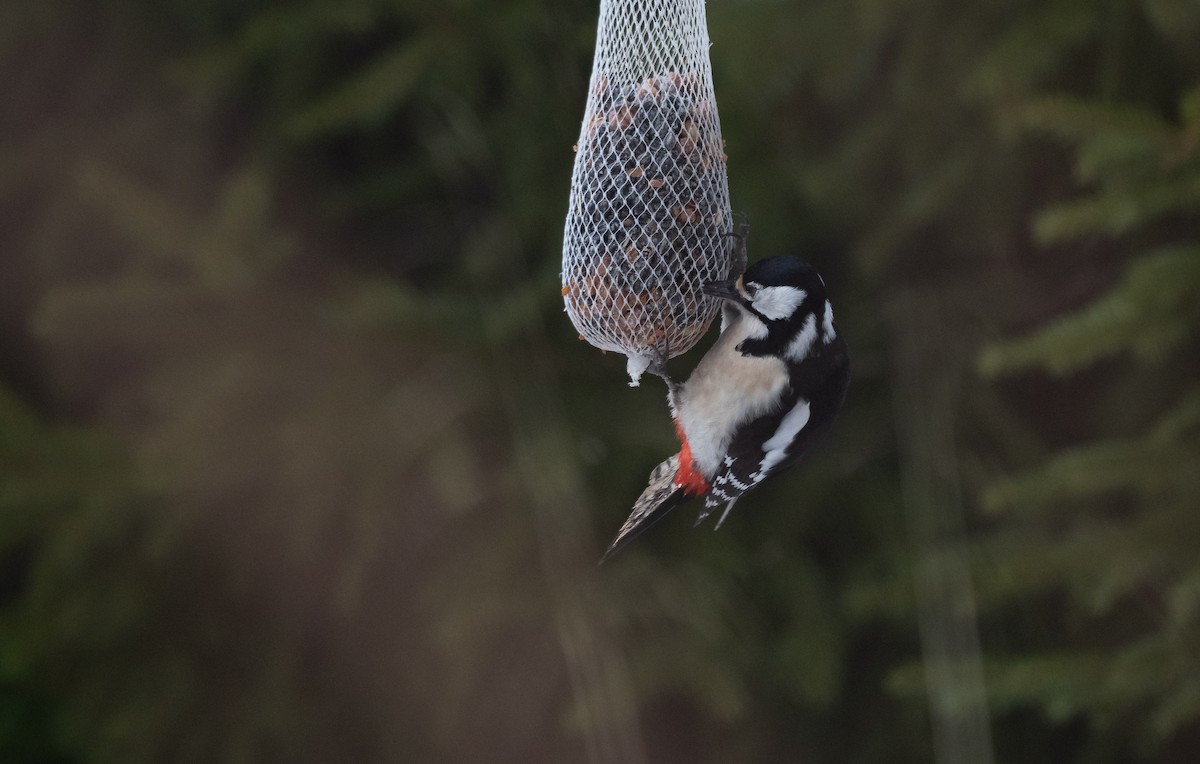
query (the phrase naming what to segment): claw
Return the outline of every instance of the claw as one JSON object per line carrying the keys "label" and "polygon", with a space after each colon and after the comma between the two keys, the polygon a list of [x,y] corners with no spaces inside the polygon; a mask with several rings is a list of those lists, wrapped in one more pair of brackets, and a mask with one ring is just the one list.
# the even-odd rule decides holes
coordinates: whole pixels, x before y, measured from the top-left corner
{"label": "claw", "polygon": [[745,213],[733,213],[736,221],[735,229],[723,234],[736,240],[731,266],[730,277],[735,277],[743,273],[748,264],[747,243],[749,232],[748,218]]}
{"label": "claw", "polygon": [[661,349],[657,346],[650,348],[651,362],[646,371],[667,381],[671,381],[666,369],[666,363],[669,357],[669,344],[666,344],[665,349]]}

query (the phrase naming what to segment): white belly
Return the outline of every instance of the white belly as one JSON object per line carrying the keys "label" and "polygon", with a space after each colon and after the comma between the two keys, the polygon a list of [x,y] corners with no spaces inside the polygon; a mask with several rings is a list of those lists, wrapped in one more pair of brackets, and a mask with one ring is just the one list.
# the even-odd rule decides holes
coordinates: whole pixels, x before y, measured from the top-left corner
{"label": "white belly", "polygon": [[744,357],[735,347],[753,330],[766,328],[754,320],[743,317],[729,325],[683,385],[678,403],[679,421],[690,446],[695,463],[706,478],[711,479],[720,465],[735,431],[741,425],[771,411],[777,407],[788,381],[787,370],[783,361],[775,357]]}

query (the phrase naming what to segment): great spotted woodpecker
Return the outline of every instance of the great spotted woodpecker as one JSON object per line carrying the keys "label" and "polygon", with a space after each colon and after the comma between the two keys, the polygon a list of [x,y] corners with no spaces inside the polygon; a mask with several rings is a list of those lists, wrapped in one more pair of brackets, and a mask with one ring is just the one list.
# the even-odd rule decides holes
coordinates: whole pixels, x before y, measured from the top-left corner
{"label": "great spotted woodpecker", "polygon": [[808,263],[796,257],[778,256],[752,264],[738,279],[705,285],[705,294],[722,299],[721,334],[684,384],[675,385],[660,362],[649,370],[667,381],[669,402],[682,448],[658,467],[601,561],[608,558],[676,505],[693,496],[704,500],[696,525],[717,508],[725,507],[715,526],[719,528],[736,502],[745,493],[798,461],[831,426],[845,396],[850,375],[847,348],[839,333],[822,278]]}

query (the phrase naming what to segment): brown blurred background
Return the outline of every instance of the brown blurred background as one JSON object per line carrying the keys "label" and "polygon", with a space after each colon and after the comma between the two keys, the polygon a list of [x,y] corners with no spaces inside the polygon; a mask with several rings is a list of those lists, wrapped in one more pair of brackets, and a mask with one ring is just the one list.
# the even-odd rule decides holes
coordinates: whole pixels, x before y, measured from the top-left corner
{"label": "brown blurred background", "polygon": [[[679,511],[602,569],[595,562],[651,470],[674,446],[660,384],[626,388],[622,360],[577,342],[558,295],[562,226],[598,11],[595,0],[260,2],[221,0],[48,0],[0,9],[0,762],[185,762],[1191,762],[1200,757],[1200,358],[1200,8],[1187,0],[1019,0],[1012,2],[711,0],[707,8],[734,206],[751,220],[750,258],[799,253],[824,273],[855,363],[850,399],[830,439],[804,466],[745,500],[718,534]],[[699,350],[671,367],[684,375]]]}

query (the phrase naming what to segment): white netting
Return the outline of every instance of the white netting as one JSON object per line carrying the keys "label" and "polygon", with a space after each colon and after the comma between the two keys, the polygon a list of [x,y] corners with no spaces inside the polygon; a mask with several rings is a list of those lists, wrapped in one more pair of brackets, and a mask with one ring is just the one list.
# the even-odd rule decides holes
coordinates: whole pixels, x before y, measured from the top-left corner
{"label": "white netting", "polygon": [[565,229],[562,278],[565,309],[582,338],[598,348],[626,353],[634,384],[656,352],[673,356],[687,351],[701,338],[717,311],[717,302],[701,293],[703,284],[729,275],[732,246],[726,163],[713,88],[703,0],[601,0],[594,62],[582,128],[577,146]]}

